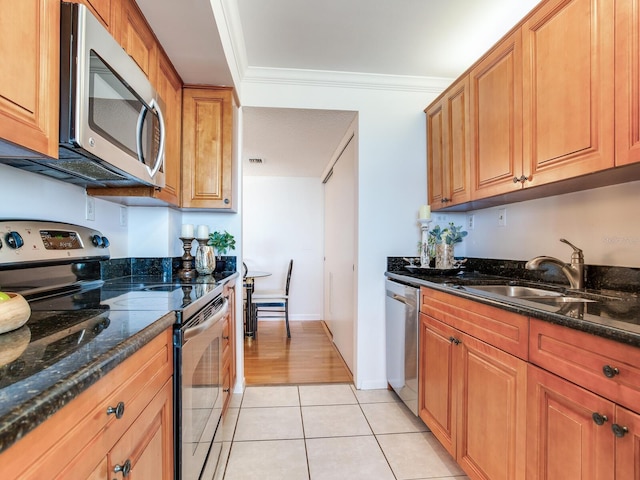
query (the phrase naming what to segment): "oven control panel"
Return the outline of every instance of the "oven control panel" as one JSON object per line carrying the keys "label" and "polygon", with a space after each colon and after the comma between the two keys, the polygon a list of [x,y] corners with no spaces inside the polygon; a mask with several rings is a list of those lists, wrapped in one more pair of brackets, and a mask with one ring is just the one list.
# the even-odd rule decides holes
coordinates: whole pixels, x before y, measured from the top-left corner
{"label": "oven control panel", "polygon": [[84,260],[100,260],[109,258],[109,240],[98,231],[90,228],[66,223],[31,220],[0,220],[0,267],[26,263],[49,262],[68,262]]}

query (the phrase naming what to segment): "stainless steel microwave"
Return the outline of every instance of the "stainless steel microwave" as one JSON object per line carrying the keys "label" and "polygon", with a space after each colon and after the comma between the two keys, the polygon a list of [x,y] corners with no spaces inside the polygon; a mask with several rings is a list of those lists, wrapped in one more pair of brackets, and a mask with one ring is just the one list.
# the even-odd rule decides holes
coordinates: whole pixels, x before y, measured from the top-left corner
{"label": "stainless steel microwave", "polygon": [[165,183],[163,169],[165,132],[161,100],[142,70],[84,5],[64,2],[61,4],[60,137],[59,160],[50,163],[52,167],[82,176],[108,186],[140,184],[163,187]]}

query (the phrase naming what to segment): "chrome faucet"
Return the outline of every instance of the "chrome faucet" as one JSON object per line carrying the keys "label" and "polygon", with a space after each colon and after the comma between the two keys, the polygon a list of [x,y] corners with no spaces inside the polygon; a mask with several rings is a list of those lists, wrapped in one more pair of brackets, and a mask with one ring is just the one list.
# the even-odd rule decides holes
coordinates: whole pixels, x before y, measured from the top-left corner
{"label": "chrome faucet", "polygon": [[531,270],[538,270],[543,263],[551,263],[560,267],[562,271],[569,281],[572,289],[584,289],[584,260],[583,251],[565,239],[561,238],[560,241],[567,244],[573,248],[573,252],[571,256],[571,263],[568,264],[556,258],[547,256],[538,256],[530,260],[525,264],[525,268]]}

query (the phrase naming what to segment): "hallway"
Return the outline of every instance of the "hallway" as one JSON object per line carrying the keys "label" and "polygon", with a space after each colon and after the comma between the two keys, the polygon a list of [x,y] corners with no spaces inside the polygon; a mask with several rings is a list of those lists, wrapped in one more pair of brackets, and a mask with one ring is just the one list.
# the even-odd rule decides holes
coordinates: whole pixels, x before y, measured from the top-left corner
{"label": "hallway", "polygon": [[322,321],[290,321],[291,339],[287,339],[283,321],[260,321],[258,329],[258,333],[255,339],[245,338],[244,350],[245,380],[247,385],[275,385],[325,383],[352,383],[352,376],[330,339],[325,326]]}

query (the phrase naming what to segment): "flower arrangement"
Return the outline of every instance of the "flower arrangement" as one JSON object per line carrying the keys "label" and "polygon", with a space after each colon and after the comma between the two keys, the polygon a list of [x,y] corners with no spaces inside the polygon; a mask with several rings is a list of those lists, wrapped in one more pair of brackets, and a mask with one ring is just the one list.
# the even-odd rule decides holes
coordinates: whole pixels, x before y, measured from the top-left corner
{"label": "flower arrangement", "polygon": [[452,221],[448,227],[442,228],[437,224],[429,233],[429,243],[451,245],[462,242],[464,237],[467,236],[468,232],[463,230],[461,225],[456,227]]}

